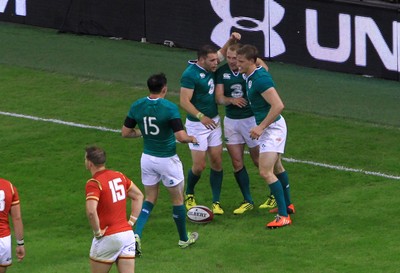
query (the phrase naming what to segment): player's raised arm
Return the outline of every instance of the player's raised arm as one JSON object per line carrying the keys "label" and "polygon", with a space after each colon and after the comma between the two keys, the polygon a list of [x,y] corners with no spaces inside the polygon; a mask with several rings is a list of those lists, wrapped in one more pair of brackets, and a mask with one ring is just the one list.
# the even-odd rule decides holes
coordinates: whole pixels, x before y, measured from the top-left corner
{"label": "player's raised arm", "polygon": [[223,46],[221,49],[219,49],[217,53],[218,55],[219,62],[221,62],[225,59],[228,47],[235,43],[237,43],[241,38],[241,34],[237,32],[233,32],[230,37],[227,41]]}
{"label": "player's raised arm", "polygon": [[269,68],[265,61],[264,62],[261,58],[257,58],[256,63],[257,66],[261,66],[264,67],[268,72],[269,70]]}

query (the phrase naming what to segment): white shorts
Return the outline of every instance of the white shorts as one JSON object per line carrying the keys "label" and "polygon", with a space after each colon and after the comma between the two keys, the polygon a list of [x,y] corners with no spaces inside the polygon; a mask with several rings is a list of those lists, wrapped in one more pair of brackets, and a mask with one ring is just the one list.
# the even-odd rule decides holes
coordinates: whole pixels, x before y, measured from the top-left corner
{"label": "white shorts", "polygon": [[217,117],[212,118],[218,125],[216,129],[211,130],[206,128],[201,122],[194,122],[187,119],[185,124],[186,130],[188,135],[195,136],[198,142],[198,144],[189,143],[189,147],[191,150],[206,151],[208,150],[208,147],[214,147],[222,145],[222,132],[220,124],[220,120],[219,116],[215,116]]}
{"label": "white shorts", "polygon": [[177,154],[171,157],[162,158],[149,155],[143,153],[141,159],[142,183],[146,186],[152,186],[157,184],[161,180],[166,187],[173,187],[183,182],[184,181],[183,166]]}
{"label": "white shorts", "polygon": [[256,126],[256,122],[254,116],[242,119],[233,119],[226,117],[224,119],[224,131],[225,143],[229,145],[232,144],[242,144],[246,143],[249,148],[253,148],[259,145],[259,141],[251,139],[250,134],[251,129]]}
{"label": "white shorts", "polygon": [[12,265],[11,243],[11,235],[8,236],[0,238],[0,266],[4,266],[4,267]]}
{"label": "white shorts", "polygon": [[282,115],[278,121],[274,122],[266,128],[262,134],[259,139],[260,147],[259,153],[270,152],[276,152],[282,154],[284,153],[285,146],[287,134],[287,129],[285,120]]}
{"label": "white shorts", "polygon": [[93,238],[92,245],[90,251],[90,258],[96,262],[109,263],[113,263],[119,258],[131,259],[135,258],[135,239],[133,231],[129,230],[130,231],[121,232],[107,236],[105,236],[99,239]]}

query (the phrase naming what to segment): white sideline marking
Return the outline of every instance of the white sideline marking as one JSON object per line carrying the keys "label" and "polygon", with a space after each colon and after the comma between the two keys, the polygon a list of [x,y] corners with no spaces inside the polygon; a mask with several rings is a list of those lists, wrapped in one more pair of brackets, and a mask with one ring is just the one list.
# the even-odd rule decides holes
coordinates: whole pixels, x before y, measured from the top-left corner
{"label": "white sideline marking", "polygon": [[[289,162],[295,163],[299,163],[322,167],[342,171],[362,173],[368,175],[377,176],[386,178],[391,179],[400,180],[400,176],[396,176],[382,173],[378,172],[366,171],[366,170],[350,168],[342,166],[338,166],[322,163],[305,160],[301,160],[290,158],[282,158],[282,160]],[[100,126],[94,126],[76,123],[72,122],[68,122],[56,119],[49,119],[26,115],[14,113],[0,111],[0,115],[10,116],[15,117],[29,119],[39,121],[49,122],[64,125],[89,129],[94,129],[102,131],[106,131],[119,133],[121,130],[112,129]],[[223,149],[226,151],[226,148]]]}
{"label": "white sideline marking", "polygon": [[119,132],[120,132],[120,130],[110,129],[105,127],[97,126],[93,126],[76,123],[72,122],[68,122],[56,119],[49,119],[43,118],[27,115],[20,114],[0,111],[0,114],[3,115],[21,118],[29,119],[39,121],[49,122],[59,124],[75,127],[85,128],[90,129],[94,129],[102,131]]}
{"label": "white sideline marking", "polygon": [[288,162],[301,163],[306,164],[323,167],[342,171],[353,172],[361,173],[369,175],[377,176],[392,179],[400,180],[400,176],[396,176],[377,172],[368,171],[360,169],[348,168],[349,167],[331,165],[323,163],[316,162],[304,160],[299,160],[291,158],[283,158],[281,159]]}
{"label": "white sideline marking", "polygon": [[[400,176],[396,176],[377,172],[367,171],[361,169],[347,168],[349,167],[330,165],[328,164],[311,161],[305,160],[300,160],[292,158],[286,158],[282,157],[282,160],[285,161],[295,163],[301,163],[316,166],[323,167],[331,169],[333,169],[341,171],[353,172],[362,173],[369,175],[377,176],[391,179],[400,180]],[[249,154],[249,151],[245,151],[246,154]],[[223,147],[223,150],[227,151],[227,149]]]}

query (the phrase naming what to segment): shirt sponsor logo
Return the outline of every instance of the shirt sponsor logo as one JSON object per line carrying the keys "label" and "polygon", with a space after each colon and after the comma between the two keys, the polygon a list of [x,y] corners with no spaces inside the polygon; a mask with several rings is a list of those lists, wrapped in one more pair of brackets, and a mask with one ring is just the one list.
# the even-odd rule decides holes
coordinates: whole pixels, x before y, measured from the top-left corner
{"label": "shirt sponsor logo", "polygon": [[206,75],[203,73],[201,73],[199,74],[202,79],[205,78]]}
{"label": "shirt sponsor logo", "polygon": [[231,75],[228,73],[224,73],[223,75],[223,79],[230,80],[231,79]]}

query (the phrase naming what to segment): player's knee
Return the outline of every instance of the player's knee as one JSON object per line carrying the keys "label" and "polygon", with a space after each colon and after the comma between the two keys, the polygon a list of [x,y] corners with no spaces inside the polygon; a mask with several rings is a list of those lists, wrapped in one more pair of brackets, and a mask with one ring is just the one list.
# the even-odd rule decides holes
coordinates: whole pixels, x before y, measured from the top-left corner
{"label": "player's knee", "polygon": [[213,161],[215,162],[211,162],[210,165],[213,170],[220,171],[222,170],[222,160],[221,162],[217,161],[218,162]]}
{"label": "player's knee", "polygon": [[243,161],[239,160],[233,160],[232,163],[234,170],[234,172],[237,172],[241,170],[241,168],[242,170],[244,166]]}
{"label": "player's knee", "polygon": [[275,174],[279,174],[285,171],[285,170],[282,164],[280,162],[277,164],[275,164],[274,168],[274,172]]}
{"label": "player's knee", "polygon": [[196,164],[192,166],[192,171],[195,175],[199,175],[203,172],[206,167],[206,164],[204,163],[200,163],[202,164]]}
{"label": "player's knee", "polygon": [[258,169],[259,165],[259,161],[258,157],[256,158],[252,158],[254,164]]}
{"label": "player's knee", "polygon": [[272,182],[274,180],[275,176],[272,171],[268,170],[265,170],[263,169],[259,171],[260,176],[266,181],[268,182]]}

